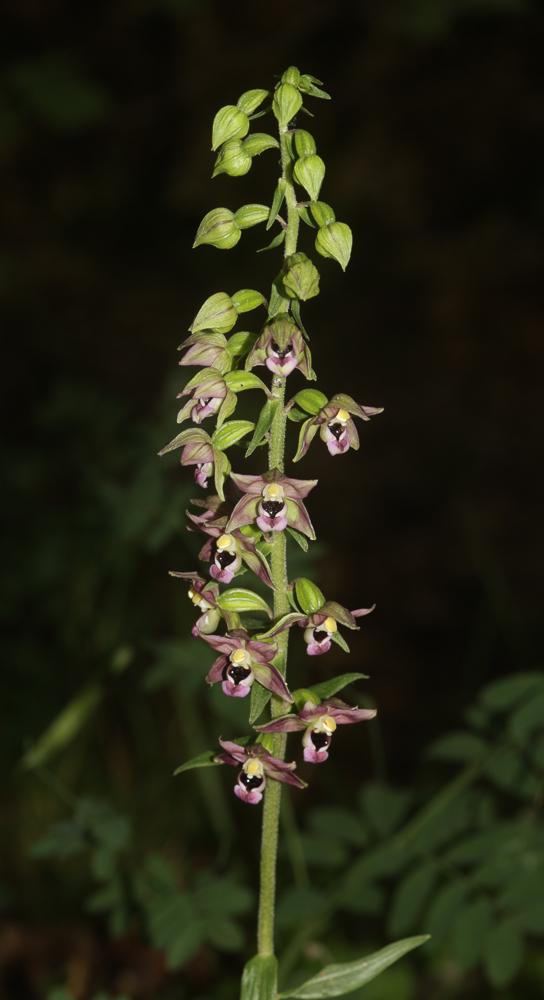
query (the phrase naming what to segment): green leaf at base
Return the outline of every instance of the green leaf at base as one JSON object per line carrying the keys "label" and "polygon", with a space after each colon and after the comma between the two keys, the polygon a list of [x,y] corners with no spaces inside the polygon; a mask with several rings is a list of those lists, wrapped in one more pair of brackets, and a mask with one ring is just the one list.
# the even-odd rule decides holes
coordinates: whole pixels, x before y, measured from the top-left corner
{"label": "green leaf at base", "polygon": [[366,984],[407,953],[421,945],[429,939],[429,935],[422,935],[401,940],[390,945],[371,955],[357,961],[327,966],[318,974],[292,991],[279,993],[279,998],[297,998],[297,1000],[319,1000],[323,998],[342,996]]}
{"label": "green leaf at base", "polygon": [[273,956],[264,956],[256,955],[245,966],[242,978],[240,1000],[276,1000],[277,994],[277,959]]}

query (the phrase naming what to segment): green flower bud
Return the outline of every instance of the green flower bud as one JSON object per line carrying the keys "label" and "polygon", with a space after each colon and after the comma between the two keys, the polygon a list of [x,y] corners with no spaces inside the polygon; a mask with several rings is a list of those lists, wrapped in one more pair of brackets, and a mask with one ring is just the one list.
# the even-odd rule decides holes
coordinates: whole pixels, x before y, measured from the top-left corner
{"label": "green flower bud", "polygon": [[315,266],[304,253],[296,253],[287,257],[282,274],[282,284],[284,292],[288,297],[305,301],[319,294],[319,272]]}
{"label": "green flower bud", "polygon": [[278,148],[280,143],[273,137],[264,133],[252,133],[242,143],[243,150],[252,157],[260,154],[267,149],[272,148]]}
{"label": "green flower bud", "polygon": [[246,136],[249,130],[249,121],[246,114],[233,105],[227,105],[220,109],[217,113],[214,118],[212,129],[212,151],[216,151],[220,145],[231,139],[240,139]]}
{"label": "green flower bud", "polygon": [[265,221],[268,219],[269,211],[269,207],[258,204],[251,204],[243,206],[235,213],[234,218],[236,223],[240,229],[246,229]]}
{"label": "green flower bud", "polygon": [[206,330],[212,330],[222,334],[229,332],[235,325],[237,318],[237,311],[230,296],[223,292],[218,292],[208,298],[203,304],[189,328],[190,332],[194,334]]}
{"label": "green flower bud", "polygon": [[292,692],[292,694],[296,710],[300,712],[308,702],[313,705],[318,705],[321,699],[313,692],[309,689],[299,689]]}
{"label": "green flower bud", "polygon": [[316,153],[316,144],[314,138],[309,132],[302,129],[297,129],[294,135],[294,139],[296,151],[299,157]]}
{"label": "green flower bud", "polygon": [[221,249],[229,249],[235,246],[239,240],[241,235],[240,227],[236,222],[234,214],[228,208],[216,208],[205,215],[198,228],[193,246],[194,248],[202,244],[209,244]]}
{"label": "green flower bud", "polygon": [[313,217],[318,226],[323,227],[336,220],[334,211],[330,205],[320,201],[313,201],[310,207],[310,210]]}
{"label": "green flower bud", "polygon": [[291,83],[282,83],[276,89],[273,100],[273,112],[281,127],[286,127],[291,120],[297,113],[302,105],[302,98],[298,90]]}
{"label": "green flower bud", "polygon": [[303,612],[309,616],[319,611],[325,603],[325,597],[319,588],[310,580],[306,578],[298,578],[294,583],[296,599]]}
{"label": "green flower bud", "polygon": [[237,108],[247,116],[251,115],[263,102],[269,94],[269,90],[259,89],[252,89],[242,94],[237,103]]}
{"label": "green flower bud", "polygon": [[222,173],[226,173],[230,176],[241,176],[246,174],[251,167],[251,157],[239,139],[231,139],[224,143],[221,147],[216,160],[212,178]]}
{"label": "green flower bud", "polygon": [[325,165],[323,160],[318,155],[313,154],[303,156],[295,162],[293,170],[295,180],[305,188],[313,202],[318,198],[320,189],[325,175]]}
{"label": "green flower bud", "polygon": [[300,78],[300,72],[297,67],[291,66],[284,72],[281,78],[281,83],[288,83],[297,88]]}
{"label": "green flower bud", "polygon": [[315,242],[315,247],[318,253],[324,257],[331,258],[337,261],[345,272],[345,270],[350,259],[353,239],[350,227],[346,224],[339,222],[333,222],[321,227],[318,231]]}

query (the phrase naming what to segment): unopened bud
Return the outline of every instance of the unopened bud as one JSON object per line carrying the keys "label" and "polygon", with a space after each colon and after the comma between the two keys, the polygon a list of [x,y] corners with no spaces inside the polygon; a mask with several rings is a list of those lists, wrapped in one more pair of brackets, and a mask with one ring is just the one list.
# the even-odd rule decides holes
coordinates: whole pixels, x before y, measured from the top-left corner
{"label": "unopened bud", "polygon": [[246,229],[263,222],[268,219],[269,211],[269,207],[258,204],[249,204],[238,209],[234,215],[235,222],[240,229]]}
{"label": "unopened bud", "polygon": [[284,72],[281,78],[281,83],[287,83],[291,84],[295,87],[297,87],[301,76],[299,69],[295,66],[291,66]]}
{"label": "unopened bud", "polygon": [[232,139],[240,139],[246,136],[249,130],[249,121],[247,115],[234,105],[228,105],[221,108],[217,113],[214,118],[212,129],[212,151],[216,151],[220,145]]}
{"label": "unopened bud", "polygon": [[318,231],[315,242],[315,247],[318,253],[324,257],[330,258],[335,260],[339,263],[343,270],[345,270],[350,259],[353,239],[351,229],[347,224],[339,222],[333,222],[321,227]]}
{"label": "unopened bud", "polygon": [[316,144],[314,138],[309,132],[302,129],[297,129],[294,136],[294,139],[296,151],[299,157],[316,153]]}
{"label": "unopened bud", "polygon": [[280,127],[286,127],[291,120],[297,113],[302,105],[302,98],[298,90],[290,83],[281,83],[275,92],[273,100],[273,112],[279,123]]}
{"label": "unopened bud", "polygon": [[229,249],[235,246],[241,237],[241,230],[235,219],[234,213],[226,208],[217,208],[212,210],[205,215],[198,228],[193,246],[194,248],[202,244],[208,244],[220,249]]}
{"label": "unopened bud", "polygon": [[319,227],[325,226],[335,221],[335,213],[331,206],[321,201],[314,201],[310,207],[311,214]]}
{"label": "unopened bud", "polygon": [[233,294],[231,298],[233,305],[238,313],[243,313],[254,310],[265,303],[265,297],[259,292],[252,289],[241,289]]}
{"label": "unopened bud", "polygon": [[263,102],[269,94],[269,91],[262,89],[252,89],[242,94],[237,103],[237,108],[247,116],[252,114]]}
{"label": "unopened bud", "polygon": [[315,266],[304,253],[297,253],[287,257],[282,275],[282,283],[285,294],[290,298],[294,298],[305,301],[319,294],[319,272]]}
{"label": "unopened bud", "polygon": [[219,292],[209,297],[204,303],[189,328],[190,332],[194,334],[204,330],[213,330],[223,334],[229,332],[235,324],[237,319],[237,312],[229,295],[223,292]]}
{"label": "unopened bud", "polygon": [[303,186],[310,196],[313,202],[318,198],[320,189],[325,175],[325,165],[323,160],[317,154],[312,154],[303,156],[295,162],[293,170],[295,180]]}
{"label": "unopened bud", "polygon": [[251,157],[239,139],[231,139],[224,143],[219,151],[215,164],[214,170],[212,174],[212,178],[222,173],[226,173],[230,176],[241,176],[246,174],[250,170],[252,161]]}
{"label": "unopened bud", "polygon": [[316,614],[325,603],[325,597],[319,588],[310,580],[306,578],[298,578],[295,582],[295,592],[297,601],[303,612],[308,615]]}

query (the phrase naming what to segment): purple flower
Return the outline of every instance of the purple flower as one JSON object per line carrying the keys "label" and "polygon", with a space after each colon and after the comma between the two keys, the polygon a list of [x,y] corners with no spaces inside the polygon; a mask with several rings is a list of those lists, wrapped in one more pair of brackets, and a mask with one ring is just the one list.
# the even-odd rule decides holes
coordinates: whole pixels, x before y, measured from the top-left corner
{"label": "purple flower", "polygon": [[258,549],[254,541],[239,528],[229,533],[225,532],[227,516],[218,517],[208,510],[210,516],[193,514],[187,510],[187,516],[198,529],[210,537],[198,554],[200,559],[211,563],[209,572],[214,579],[225,584],[230,583],[236,574],[243,568],[243,564],[259,577],[268,587],[273,587],[270,571],[266,558]]}
{"label": "purple flower", "polygon": [[188,572],[170,571],[170,576],[190,581],[191,586],[188,591],[188,597],[196,608],[203,612],[191,629],[193,637],[200,637],[213,632],[218,626],[222,616],[217,603],[217,598],[219,591],[218,585],[205,580],[196,572]]}
{"label": "purple flower", "polygon": [[286,762],[270,755],[261,744],[255,744],[246,748],[234,742],[218,739],[223,751],[216,756],[215,761],[237,767],[242,764],[234,790],[234,794],[241,800],[250,804],[257,804],[262,800],[267,778],[289,784],[299,788],[306,788],[306,783],[293,773],[296,767],[295,762]]}
{"label": "purple flower", "polygon": [[208,486],[209,479],[213,473],[213,462],[209,461],[209,462],[198,463],[195,468],[194,475],[195,483],[205,490]]}
{"label": "purple flower", "polygon": [[255,680],[274,694],[286,701],[292,702],[292,696],[281,674],[271,663],[278,651],[275,644],[252,640],[244,629],[237,629],[231,631],[224,636],[207,634],[200,637],[221,654],[214,662],[206,678],[207,683],[211,685],[221,683],[224,694],[233,697],[247,697]]}
{"label": "purple flower", "polygon": [[314,763],[322,763],[328,759],[328,752],[333,735],[338,725],[353,724],[376,717],[376,710],[351,707],[338,699],[332,699],[316,705],[310,701],[306,702],[302,710],[297,714],[290,714],[275,719],[268,723],[255,727],[257,731],[267,733],[303,731],[304,761]]}
{"label": "purple flower", "polygon": [[352,630],[358,630],[356,619],[367,615],[373,611],[376,605],[351,611],[336,602],[326,601],[318,611],[310,615],[294,612],[286,614],[265,634],[269,639],[296,624],[303,628],[307,654],[311,656],[321,655],[329,651],[333,641],[339,645],[347,651],[350,651],[345,641],[338,631],[338,623]]}
{"label": "purple flower", "polygon": [[231,365],[231,359],[227,347],[227,340],[223,334],[216,332],[199,333],[191,334],[178,348],[185,351],[179,362],[179,366],[189,366],[212,367],[222,372],[228,370]]}
{"label": "purple flower", "polygon": [[315,486],[318,480],[300,480],[287,477],[275,469],[262,475],[242,475],[231,473],[231,477],[240,490],[245,494],[235,507],[226,526],[227,532],[255,522],[263,532],[282,531],[289,526],[306,535],[311,539],[315,539],[315,532],[307,511],[302,501]]}
{"label": "purple flower", "polygon": [[177,399],[186,396],[191,396],[179,412],[177,419],[179,424],[190,417],[194,423],[199,424],[208,417],[218,413],[223,406],[227,407],[228,413],[232,413],[237,400],[236,394],[229,390],[221,373],[215,369],[210,367],[197,373],[178,395]]}
{"label": "purple flower", "polygon": [[359,445],[359,436],[352,415],[356,416],[367,422],[372,416],[383,412],[383,408],[359,405],[349,396],[345,394],[336,394],[319,411],[316,415],[310,417],[302,424],[297,451],[292,461],[299,461],[306,453],[315,435],[319,429],[321,439],[326,445],[330,455],[344,454],[351,448],[358,451]]}
{"label": "purple flower", "polygon": [[215,487],[220,495],[217,500],[224,500],[223,483],[231,468],[229,460],[223,451],[215,446],[209,435],[201,428],[195,427],[182,431],[159,452],[161,456],[180,447],[180,461],[183,466],[194,466],[194,479],[197,485],[207,489],[209,479],[213,474]]}
{"label": "purple flower", "polygon": [[269,370],[278,375],[287,376],[297,367],[308,380],[315,380],[315,374],[311,367],[311,357],[309,349],[299,328],[286,316],[281,315],[265,326],[264,330],[249,353],[245,365],[247,370],[259,365],[265,365]]}

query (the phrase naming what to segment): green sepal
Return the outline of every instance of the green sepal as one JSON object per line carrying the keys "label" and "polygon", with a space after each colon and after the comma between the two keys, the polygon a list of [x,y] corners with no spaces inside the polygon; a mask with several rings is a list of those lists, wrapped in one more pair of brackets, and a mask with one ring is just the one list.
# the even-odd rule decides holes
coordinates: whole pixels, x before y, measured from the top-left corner
{"label": "green sepal", "polygon": [[322,408],[326,406],[329,400],[323,393],[316,389],[312,388],[304,388],[295,394],[293,400],[300,409],[304,410],[310,415],[315,416]]}
{"label": "green sepal", "polygon": [[277,960],[275,956],[263,956],[257,955],[245,964],[242,977],[240,1000],[277,1000]]}
{"label": "green sepal", "polygon": [[302,98],[297,88],[292,84],[287,82],[279,85],[275,91],[272,104],[272,110],[281,127],[287,126],[291,120],[295,116],[302,106]]}
{"label": "green sepal", "polygon": [[252,372],[243,370],[236,370],[225,374],[224,379],[228,389],[236,393],[251,389],[262,389],[267,395],[269,391],[264,382]]}
{"label": "green sepal", "polygon": [[232,358],[241,357],[249,352],[257,339],[257,335],[250,332],[241,331],[232,335],[227,342],[226,348]]}
{"label": "green sepal", "polygon": [[297,209],[300,219],[307,225],[311,228],[315,229],[316,227],[308,209],[307,205],[303,204],[298,204]]}
{"label": "green sepal", "polygon": [[303,612],[309,616],[319,611],[325,603],[325,597],[317,585],[307,578],[301,577],[294,580],[294,588],[297,601]]}
{"label": "green sepal", "polygon": [[250,698],[249,725],[253,725],[259,718],[271,699],[271,692],[260,684],[256,683],[252,687]]}
{"label": "green sepal", "polygon": [[214,118],[212,128],[212,151],[216,151],[223,143],[233,139],[240,139],[246,136],[249,130],[249,122],[247,114],[234,105],[228,105],[219,109]]}
{"label": "green sepal", "polygon": [[352,672],[335,677],[323,682],[311,686],[308,690],[320,701],[326,700],[353,683],[358,680],[367,680],[369,676],[359,672]]}
{"label": "green sepal", "polygon": [[[278,276],[272,283],[268,309],[268,318],[272,319],[281,313],[289,312],[290,300],[283,295],[279,283],[281,276]],[[285,236],[285,230],[282,230],[283,236]]]}
{"label": "green sepal", "polygon": [[268,431],[272,423],[278,404],[278,400],[268,399],[263,406],[259,414],[255,427],[254,433],[246,451],[246,458],[253,453],[258,446],[263,442]]}
{"label": "green sepal", "polygon": [[229,588],[221,593],[217,598],[217,605],[222,611],[242,613],[246,611],[264,611],[268,617],[272,618],[272,612],[269,606],[265,600],[253,591],[243,588]]}
{"label": "green sepal", "polygon": [[324,202],[320,201],[314,201],[310,206],[310,210],[315,221],[320,228],[336,221],[335,213],[331,206]]}
{"label": "green sepal", "polygon": [[266,150],[272,148],[279,148],[279,143],[274,137],[264,133],[253,133],[243,140],[242,146],[244,151],[251,157],[259,155]]}
{"label": "green sepal", "polygon": [[332,641],[336,643],[345,653],[350,653],[350,648],[347,642],[341,633],[337,631],[337,632],[332,633],[331,637]]}
{"label": "green sepal", "polygon": [[304,422],[300,428],[296,451],[293,457],[293,462],[298,462],[301,458],[303,454],[303,450],[305,445],[309,446],[314,437],[317,432],[318,428],[316,424],[312,424],[312,417],[308,417]]}
{"label": "green sepal", "polygon": [[267,303],[265,298],[259,291],[252,289],[240,289],[230,297],[235,310],[238,314],[251,311]]}
{"label": "green sepal", "polygon": [[[194,435],[195,427],[190,427],[192,428],[185,429],[179,433],[158,452],[158,456],[160,457],[184,445],[190,437]],[[204,439],[206,435],[206,431],[202,431]]]}
{"label": "green sepal", "polygon": [[237,101],[237,108],[247,116],[251,116],[269,95],[269,91],[262,89],[251,89],[251,90],[244,92]]}
{"label": "green sepal", "polygon": [[242,230],[252,227],[265,221],[268,217],[269,210],[267,206],[259,204],[249,204],[239,208],[234,214],[234,220],[237,226]]}
{"label": "green sepal", "polygon": [[186,771],[193,769],[219,765],[219,762],[215,759],[218,751],[216,750],[209,750],[198,755],[177,767],[173,774],[176,776]]}
{"label": "green sepal", "polygon": [[301,620],[303,616],[298,608],[295,612],[288,612],[277,619],[277,621],[265,631],[259,631],[258,639],[263,641],[273,637],[277,634],[279,634],[277,630],[283,626],[287,625],[289,627]]}
{"label": "green sepal", "polygon": [[314,153],[303,156],[296,160],[293,169],[293,174],[296,181],[303,186],[309,195],[312,201],[317,200],[325,175],[325,164],[321,157]]}
{"label": "green sepal", "polygon": [[349,262],[352,249],[353,239],[351,229],[347,224],[335,221],[319,228],[315,241],[315,246],[316,250],[321,256],[336,260],[344,272]]}
{"label": "green sepal", "polygon": [[[302,332],[306,340],[309,342],[310,338],[302,319],[301,308],[301,303],[296,299],[291,300],[291,311],[296,324]],[[315,373],[311,376],[316,379]]]}
{"label": "green sepal", "polygon": [[278,1000],[289,998],[300,1000],[323,1000],[323,998],[342,996],[363,986],[405,955],[429,940],[429,934],[400,940],[364,958],[351,962],[328,965],[316,975],[291,991],[283,992],[278,995]]}
{"label": "green sepal", "polygon": [[218,411],[216,425],[219,429],[223,424],[231,415],[235,410],[237,405],[237,397],[235,392],[228,390],[226,395]]}
{"label": "green sepal", "polygon": [[188,329],[193,335],[205,330],[212,330],[222,334],[229,333],[237,321],[237,310],[231,297],[226,292],[218,292],[209,297],[203,304]]}
{"label": "green sepal", "polygon": [[221,500],[225,501],[224,488],[224,481],[231,471],[231,465],[227,456],[217,448],[213,448],[213,455],[214,484],[217,493]]}
{"label": "green sepal", "polygon": [[310,259],[304,253],[298,252],[288,257],[282,270],[281,279],[283,291],[288,298],[305,301],[319,294],[319,272]]}
{"label": "green sepal", "polygon": [[279,178],[275,189],[266,226],[267,231],[271,228],[276,219],[279,212],[285,196],[285,182],[283,178]]}
{"label": "green sepal", "polygon": [[229,209],[221,207],[212,210],[205,215],[198,228],[193,244],[193,248],[206,244],[214,246],[219,249],[231,249],[237,244],[241,236],[241,228],[236,221],[234,214]]}
{"label": "green sepal", "polygon": [[254,426],[253,422],[246,420],[233,420],[223,424],[222,427],[215,430],[211,437],[215,447],[223,451],[230,447],[253,430]]}
{"label": "green sepal", "polygon": [[303,74],[300,78],[298,86],[300,90],[309,95],[321,99],[330,100],[332,96],[316,85],[316,78],[315,78],[308,74]]}
{"label": "green sepal", "polygon": [[303,534],[299,532],[295,529],[291,527],[287,527],[286,531],[303,551],[307,553],[309,546],[309,540]]}
{"label": "green sepal", "polygon": [[276,248],[282,245],[285,240],[286,232],[284,228],[265,246],[259,249],[255,252],[260,253],[265,252]]}
{"label": "green sepal", "polygon": [[299,158],[307,155],[312,155],[316,153],[316,144],[312,135],[304,129],[297,129],[294,134],[294,141],[296,152]]}

